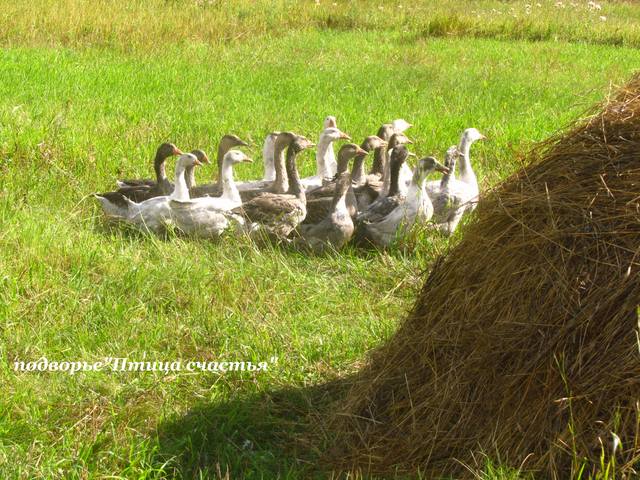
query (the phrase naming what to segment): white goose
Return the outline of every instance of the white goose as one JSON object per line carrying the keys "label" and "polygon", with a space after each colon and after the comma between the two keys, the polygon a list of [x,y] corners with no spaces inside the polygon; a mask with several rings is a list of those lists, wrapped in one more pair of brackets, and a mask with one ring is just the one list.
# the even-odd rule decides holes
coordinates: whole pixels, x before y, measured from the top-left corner
{"label": "white goose", "polygon": [[364,224],[365,236],[376,245],[383,248],[389,246],[395,239],[403,236],[417,222],[426,222],[430,220],[433,214],[434,208],[425,188],[426,178],[432,171],[436,170],[446,174],[449,170],[432,157],[427,157],[420,160],[414,171],[410,186],[405,200],[397,206],[387,215],[377,222]]}
{"label": "white goose", "polygon": [[171,195],[154,197],[139,203],[134,202],[123,196],[122,197],[127,206],[126,208],[117,208],[114,212],[114,203],[112,199],[99,195],[95,195],[102,205],[103,209],[107,215],[130,224],[143,231],[162,232],[171,221],[171,210],[168,203],[171,199],[184,200],[189,200],[189,191],[185,177],[185,171],[188,167],[201,164],[195,155],[189,153],[181,155],[176,163],[175,180],[175,187]]}
{"label": "white goose", "polygon": [[[476,176],[471,166],[469,153],[472,144],[476,141],[487,138],[474,128],[469,128],[464,131],[461,137],[460,143],[456,150],[459,160],[459,178],[450,177],[447,182],[433,181],[426,184],[427,191],[434,205],[434,222],[443,233],[451,235],[455,230],[465,212],[475,210],[479,197],[479,189]],[[454,150],[449,148],[448,155],[454,154]]]}
{"label": "white goose", "polygon": [[233,165],[240,163],[251,163],[252,159],[248,157],[245,153],[238,150],[229,150],[223,157],[221,174],[222,182],[222,195],[219,197],[202,197],[191,199],[175,199],[174,204],[178,202],[183,202],[187,203],[193,207],[227,211],[240,206],[242,202],[239,191],[235,183],[233,175]]}
{"label": "white goose", "polygon": [[351,140],[350,136],[335,127],[327,127],[321,133],[317,144],[316,159],[316,175],[302,179],[301,182],[306,191],[316,187],[322,186],[324,179],[330,180],[337,174],[337,164],[333,147],[333,142],[342,139]]}

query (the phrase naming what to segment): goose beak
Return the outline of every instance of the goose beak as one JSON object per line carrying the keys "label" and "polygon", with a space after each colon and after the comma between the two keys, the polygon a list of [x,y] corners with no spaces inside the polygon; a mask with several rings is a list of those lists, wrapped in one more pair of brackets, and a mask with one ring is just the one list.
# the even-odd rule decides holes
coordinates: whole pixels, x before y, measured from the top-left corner
{"label": "goose beak", "polygon": [[243,160],[244,163],[253,163],[253,159],[248,157],[245,157]]}
{"label": "goose beak", "polygon": [[206,164],[210,164],[211,163],[208,157],[208,156],[205,155],[202,160],[202,163]]}
{"label": "goose beak", "polygon": [[174,147],[173,151],[173,155],[179,156],[177,155],[183,155],[183,152],[179,149],[176,147]]}
{"label": "goose beak", "polygon": [[406,137],[406,143],[408,144],[412,144],[414,143],[410,138]]}
{"label": "goose beak", "polygon": [[359,147],[358,147],[356,151],[356,154],[363,155],[368,155],[369,152]]}
{"label": "goose beak", "polygon": [[250,146],[249,143],[248,143],[244,141],[240,141],[238,145],[239,146],[243,146],[248,147]]}
{"label": "goose beak", "polygon": [[343,132],[341,132],[340,137],[340,139],[351,140],[351,137],[347,134]]}
{"label": "goose beak", "polygon": [[412,152],[408,152],[408,156],[411,157],[417,158],[417,155],[416,154]]}
{"label": "goose beak", "polygon": [[485,135],[481,134],[480,136],[480,140],[488,140],[488,139]]}
{"label": "goose beak", "polygon": [[201,162],[197,159],[194,160],[194,165],[197,166],[202,166],[202,162]]}

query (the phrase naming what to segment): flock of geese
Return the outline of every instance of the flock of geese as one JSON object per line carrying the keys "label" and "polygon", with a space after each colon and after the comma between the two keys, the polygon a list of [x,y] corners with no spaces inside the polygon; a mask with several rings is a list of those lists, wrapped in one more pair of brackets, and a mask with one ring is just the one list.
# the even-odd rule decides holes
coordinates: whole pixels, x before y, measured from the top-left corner
{"label": "flock of geese", "polygon": [[[219,143],[217,155],[218,179],[212,183],[196,185],[195,168],[210,161],[202,149],[184,153],[173,144],[165,143],[158,148],[154,162],[156,179],[117,180],[117,191],[95,194],[108,218],[127,223],[141,230],[162,233],[170,227],[189,235],[217,240],[227,230],[247,234],[256,239],[284,242],[316,253],[340,249],[352,239],[359,244],[368,243],[384,249],[417,224],[429,224],[448,235],[454,232],[463,215],[476,207],[479,193],[478,183],[470,162],[470,147],[476,141],[485,138],[476,128],[469,128],[462,133],[459,145],[448,148],[443,165],[431,156],[420,159],[413,170],[408,164],[408,158],[417,156],[406,147],[413,142],[403,133],[413,125],[401,119],[382,125],[376,135],[366,137],[360,146],[354,143],[344,143],[335,155],[334,142],[352,139],[338,128],[335,117],[329,116],[324,121],[317,146],[303,136],[290,132],[272,132],[267,135],[263,147],[264,176],[260,180],[241,182],[234,181],[233,169],[237,164],[253,161],[237,147],[249,146],[235,135],[224,135]],[[296,162],[300,152],[316,146],[316,175],[300,179]],[[166,160],[177,155],[174,184],[166,176]],[[443,172],[442,180],[427,181],[427,176],[434,171]],[[373,156],[371,168],[366,174],[365,160]]]}

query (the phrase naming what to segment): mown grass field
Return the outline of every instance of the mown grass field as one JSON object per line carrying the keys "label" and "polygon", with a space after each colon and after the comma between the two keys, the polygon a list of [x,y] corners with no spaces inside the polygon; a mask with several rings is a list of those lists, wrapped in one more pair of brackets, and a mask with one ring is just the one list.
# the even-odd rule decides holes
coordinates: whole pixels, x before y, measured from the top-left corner
{"label": "mown grass field", "polygon": [[[183,149],[203,148],[213,157],[219,137],[231,132],[254,143],[252,154],[258,159],[264,134],[274,129],[289,129],[316,139],[324,116],[336,114],[339,126],[358,141],[375,132],[381,123],[401,116],[416,125],[410,132],[417,153],[441,155],[465,127],[475,126],[491,139],[473,148],[473,161],[484,188],[490,188],[519,166],[517,153],[566,124],[607,94],[612,84],[624,82],[640,63],[640,8],[630,3],[603,3],[597,12],[582,1],[560,7],[546,1],[526,12],[525,2],[425,2],[409,5],[384,2],[278,2],[269,7],[263,2],[86,2],[81,0],[0,3],[0,165],[0,478],[220,478],[310,478],[316,453],[303,447],[305,437],[318,431],[311,419],[339,395],[341,381],[366,360],[366,352],[385,341],[409,307],[426,268],[454,239],[423,237],[415,250],[372,254],[351,249],[322,259],[276,249],[258,249],[245,242],[228,241],[218,245],[179,238],[163,240],[106,228],[89,193],[110,189],[116,178],[148,176],[155,147],[168,139]],[[14,372],[12,362],[37,360],[45,355],[49,360],[94,361],[107,357],[169,361],[184,360],[274,361],[264,373],[197,373],[85,372],[75,374]],[[258,177],[259,163],[236,169],[239,178]],[[479,465],[486,478],[510,478],[514,475]],[[307,153],[302,172],[308,175],[316,167],[312,154]],[[214,176],[212,167],[199,171],[200,183]]]}

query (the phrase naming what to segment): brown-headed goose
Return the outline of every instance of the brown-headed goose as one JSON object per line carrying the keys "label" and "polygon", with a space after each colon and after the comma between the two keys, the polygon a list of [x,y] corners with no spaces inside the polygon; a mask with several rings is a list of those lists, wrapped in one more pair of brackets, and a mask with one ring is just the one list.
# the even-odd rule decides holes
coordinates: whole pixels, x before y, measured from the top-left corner
{"label": "brown-headed goose", "polygon": [[242,140],[238,136],[231,134],[227,134],[223,136],[218,145],[217,154],[218,179],[216,182],[197,186],[191,189],[191,197],[214,196],[218,196],[222,195],[223,186],[222,165],[225,154],[232,148],[240,146],[248,146],[248,143]]}
{"label": "brown-headed goose", "polygon": [[375,202],[370,205],[368,209],[360,213],[357,218],[358,222],[368,221],[369,222],[375,222],[380,220],[386,216],[406,198],[406,191],[400,188],[399,181],[399,176],[400,168],[410,155],[413,156],[404,145],[396,145],[391,155],[390,177],[391,179],[389,193],[384,197],[379,197]]}
{"label": "brown-headed goose", "polygon": [[479,196],[479,189],[477,179],[471,166],[469,154],[471,145],[476,141],[487,138],[474,128],[464,130],[457,148],[458,158],[459,177],[450,179],[444,185],[438,181],[427,182],[426,188],[434,206],[434,213],[433,220],[442,232],[449,235],[455,231],[464,213],[472,210],[476,207]]}
{"label": "brown-headed goose", "polygon": [[335,175],[337,171],[337,164],[333,147],[333,142],[342,139],[351,140],[350,136],[335,127],[328,127],[321,132],[317,146],[316,155],[316,175],[302,179],[302,183],[305,189],[308,190],[322,185],[324,180],[331,180]]}
{"label": "brown-headed goose", "polygon": [[[307,215],[303,223],[311,224],[319,222],[326,217],[331,211],[335,189],[335,180],[326,182],[323,186],[317,187],[306,192],[307,204]],[[335,178],[337,178],[343,173],[348,171],[350,160],[357,155],[366,155],[369,153],[355,144],[351,143],[342,146],[338,152],[337,173]],[[357,201],[352,186],[345,193],[347,210],[352,217],[355,217],[357,210]]]}
{"label": "brown-headed goose", "polygon": [[448,169],[432,157],[426,157],[419,161],[414,173],[406,198],[402,201],[384,217],[376,221],[363,223],[361,227],[364,231],[364,237],[372,243],[379,247],[387,247],[397,238],[402,237],[417,222],[426,222],[430,220],[433,214],[433,205],[425,189],[426,177],[435,170],[448,174]]}
{"label": "brown-headed goose", "polygon": [[166,175],[166,161],[169,157],[183,154],[173,143],[164,143],[157,149],[154,161],[154,168],[156,175],[156,180],[145,179],[117,181],[118,189],[116,192],[134,201],[138,202],[161,195],[169,195],[173,190],[174,186],[168,179]]}
{"label": "brown-headed goose", "polygon": [[166,160],[172,156],[181,155],[182,153],[173,143],[163,143],[158,148],[154,160],[154,169],[156,176],[156,180],[148,179],[133,179],[117,180],[116,183],[119,188],[134,187],[147,186],[152,187],[167,180],[166,173]]}
{"label": "brown-headed goose", "polygon": [[[175,180],[175,187],[170,195],[157,196],[139,203],[133,201],[116,192],[112,192],[108,195],[94,195],[100,202],[105,213],[109,216],[133,225],[139,229],[158,233],[162,232],[171,220],[171,210],[169,204],[170,199],[183,200],[189,200],[189,191],[186,183],[185,174],[187,167],[201,164],[194,154],[182,154],[176,163]],[[128,207],[124,211],[112,202],[112,197],[119,195],[126,203]]]}
{"label": "brown-headed goose", "polygon": [[283,132],[278,137],[278,144],[288,144],[286,163],[289,185],[288,192],[284,194],[267,192],[250,200],[231,211],[244,218],[250,235],[264,235],[273,240],[284,240],[289,234],[306,217],[306,201],[305,192],[300,180],[296,164],[296,156],[305,149],[314,146],[308,139],[290,132]]}
{"label": "brown-headed goose", "polygon": [[327,216],[318,223],[312,224],[304,224],[300,226],[300,237],[295,239],[295,244],[299,247],[313,251],[315,253],[322,253],[328,250],[340,250],[351,238],[354,231],[354,226],[352,218],[347,208],[346,199],[347,193],[351,186],[351,174],[347,171],[337,174],[337,178],[335,184],[331,207]]}

